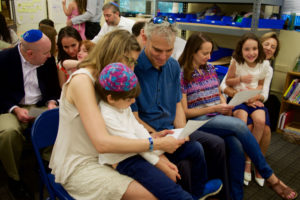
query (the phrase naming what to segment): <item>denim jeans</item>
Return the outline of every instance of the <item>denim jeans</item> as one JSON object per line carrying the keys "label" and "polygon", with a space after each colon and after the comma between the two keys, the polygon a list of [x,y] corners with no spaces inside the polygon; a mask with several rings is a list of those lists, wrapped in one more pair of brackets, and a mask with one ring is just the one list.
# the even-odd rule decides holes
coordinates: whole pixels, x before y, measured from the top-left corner
{"label": "denim jeans", "polygon": [[179,148],[172,154],[165,153],[169,160],[175,164],[182,160],[188,160],[192,163],[191,166],[192,166],[191,171],[193,175],[192,178],[192,190],[190,194],[182,189],[180,185],[175,183],[169,178],[160,170],[148,162],[143,158],[139,155],[128,158],[124,160],[119,163],[116,169],[122,174],[127,175],[133,178],[140,183],[154,195],[159,199],[174,200],[189,200],[198,199],[201,195],[203,191],[204,186],[207,180],[207,171],[203,148],[200,143],[191,141],[184,144]]}
{"label": "denim jeans", "polygon": [[[241,143],[244,150],[251,159],[257,169],[263,178],[267,179],[272,175],[273,171],[267,163],[264,157],[256,140],[246,125],[243,121],[237,118],[229,116],[219,115],[212,117],[208,117],[205,115],[192,119],[195,120],[200,120],[211,119],[206,124],[202,126],[199,130],[211,133],[219,136],[225,139],[225,141],[227,144],[227,148],[229,148],[229,159],[230,167],[229,167],[231,182],[233,181],[232,188],[240,186],[241,189],[243,182],[244,160],[244,155],[239,155],[241,151],[241,148],[237,141],[232,138],[226,138],[229,136],[235,136],[239,141]],[[233,199],[239,199],[238,197]],[[231,190],[236,190],[236,188]]]}

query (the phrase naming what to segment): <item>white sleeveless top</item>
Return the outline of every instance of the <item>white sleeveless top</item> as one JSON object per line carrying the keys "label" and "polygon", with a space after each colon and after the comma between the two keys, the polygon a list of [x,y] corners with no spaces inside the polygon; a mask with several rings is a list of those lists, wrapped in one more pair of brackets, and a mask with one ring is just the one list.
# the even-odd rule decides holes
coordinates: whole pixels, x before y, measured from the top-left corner
{"label": "white sleeveless top", "polygon": [[64,85],[62,91],[59,109],[59,128],[58,133],[51,157],[49,166],[55,176],[55,181],[61,183],[73,198],[78,199],[120,199],[125,192],[132,179],[126,176],[120,174],[112,168],[105,165],[101,166],[98,162],[98,156],[99,154],[93,145],[85,130],[76,107],[65,98],[66,88],[73,76],[80,74],[87,74],[95,84],[95,80],[87,69],[81,68],[72,74]]}

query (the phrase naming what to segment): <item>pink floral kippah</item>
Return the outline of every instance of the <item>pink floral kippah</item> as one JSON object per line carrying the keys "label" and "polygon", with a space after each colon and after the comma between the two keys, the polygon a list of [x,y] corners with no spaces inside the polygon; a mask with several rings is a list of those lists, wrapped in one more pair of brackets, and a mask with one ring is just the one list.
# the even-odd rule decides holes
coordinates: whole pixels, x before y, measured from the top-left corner
{"label": "pink floral kippah", "polygon": [[132,70],[125,65],[121,63],[113,63],[106,66],[105,67],[100,74],[98,79],[100,84],[105,90],[112,91],[120,92],[123,91],[129,91],[136,87],[138,80],[136,76]]}

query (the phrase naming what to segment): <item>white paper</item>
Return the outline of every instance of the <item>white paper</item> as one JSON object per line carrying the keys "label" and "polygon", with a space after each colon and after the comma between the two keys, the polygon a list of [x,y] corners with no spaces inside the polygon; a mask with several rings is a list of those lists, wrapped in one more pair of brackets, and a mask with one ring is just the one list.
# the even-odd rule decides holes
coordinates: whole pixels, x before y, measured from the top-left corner
{"label": "white paper", "polygon": [[38,116],[45,111],[45,108],[43,108],[31,107],[29,110],[29,111],[28,115],[32,117],[37,117]]}
{"label": "white paper", "polygon": [[261,92],[261,90],[244,90],[246,91],[242,91],[235,94],[233,98],[232,98],[228,104],[228,105],[235,106],[236,106],[248,101],[251,98],[255,96]]}
{"label": "white paper", "polygon": [[199,121],[201,120],[189,120],[184,128],[177,129],[173,129],[171,130],[175,132],[172,134],[168,134],[171,136],[175,137],[177,139],[182,139],[187,137],[202,126],[209,120]]}

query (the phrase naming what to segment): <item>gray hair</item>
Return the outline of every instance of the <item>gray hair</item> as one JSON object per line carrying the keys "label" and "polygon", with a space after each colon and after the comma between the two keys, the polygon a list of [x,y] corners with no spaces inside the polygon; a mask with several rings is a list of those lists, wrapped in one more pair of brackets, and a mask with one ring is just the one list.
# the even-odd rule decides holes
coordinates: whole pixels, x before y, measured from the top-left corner
{"label": "gray hair", "polygon": [[151,37],[153,34],[154,33],[163,37],[166,38],[169,43],[171,42],[172,38],[176,36],[178,31],[177,27],[175,23],[173,24],[168,23],[170,22],[164,21],[160,24],[155,24],[152,22],[150,22],[146,23],[144,30],[145,36],[146,34],[147,39],[151,39]]}

